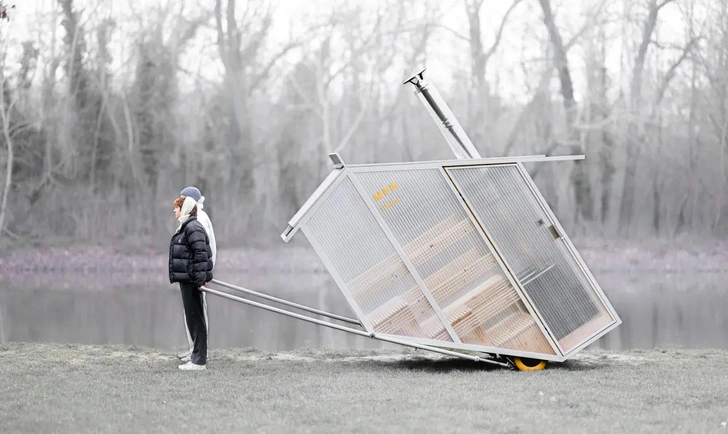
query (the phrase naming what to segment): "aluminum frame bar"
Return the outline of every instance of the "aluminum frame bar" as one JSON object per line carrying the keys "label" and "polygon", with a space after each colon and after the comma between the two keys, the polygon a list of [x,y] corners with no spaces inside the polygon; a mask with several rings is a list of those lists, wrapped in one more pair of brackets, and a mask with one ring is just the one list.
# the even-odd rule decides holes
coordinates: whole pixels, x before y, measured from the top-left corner
{"label": "aluminum frame bar", "polygon": [[251,295],[288,306],[322,316],[363,327],[360,321],[354,319],[331,313],[296,303],[248,289],[215,279],[210,282],[211,283]]}
{"label": "aluminum frame bar", "polygon": [[446,355],[462,358],[477,362],[483,362],[497,365],[505,367],[509,367],[508,363],[500,362],[486,358],[474,356],[447,350],[414,343],[379,335],[375,333],[370,333],[345,326],[339,325],[298,314],[239,297],[206,287],[201,287],[201,291],[248,305],[301,320],[362,336],[380,340],[386,342],[425,350]]}
{"label": "aluminum frame bar", "polygon": [[585,160],[585,155],[579,154],[577,155],[547,156],[543,155],[514,156],[506,157],[500,157],[482,158],[462,160],[438,160],[407,162],[377,163],[355,164],[347,165],[347,169],[358,171],[362,169],[371,170],[391,170],[392,168],[409,169],[419,169],[443,167],[447,168],[476,166],[498,164],[511,164],[537,162],[547,162],[564,161]]}
{"label": "aluminum frame bar", "polygon": [[[563,362],[568,359],[560,354],[551,354],[525,351],[509,349],[501,347],[493,347],[476,344],[457,343],[446,341],[442,341],[424,338],[403,337],[408,341],[420,344],[457,350],[471,351],[484,353],[504,357],[516,357],[536,359],[540,360],[558,362]],[[379,333],[379,336],[398,338],[398,335],[384,334]]]}
{"label": "aluminum frame bar", "polygon": [[345,167],[336,167],[328,174],[326,178],[289,221],[287,227],[281,235],[281,237],[286,243],[290,240],[311,211],[316,208],[327,195],[331,188],[338,184],[341,180],[341,176],[345,171]]}

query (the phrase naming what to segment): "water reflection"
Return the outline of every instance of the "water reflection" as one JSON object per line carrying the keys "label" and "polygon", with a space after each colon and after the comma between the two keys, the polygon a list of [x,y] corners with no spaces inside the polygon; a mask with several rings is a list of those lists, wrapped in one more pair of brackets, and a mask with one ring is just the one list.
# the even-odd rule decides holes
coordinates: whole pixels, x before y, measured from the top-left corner
{"label": "water reflection", "polygon": [[[0,341],[53,342],[93,344],[137,344],[171,350],[183,348],[186,342],[183,326],[181,301],[178,290],[160,280],[144,285],[123,285],[103,290],[67,288],[62,279],[56,279],[53,289],[32,289],[35,285],[22,286],[16,278],[11,286],[6,282],[0,284]],[[725,289],[726,274],[615,274],[596,275],[624,322],[620,327],[591,346],[615,350],[674,346],[728,348],[728,293]],[[208,295],[210,322],[210,344],[212,348],[251,347],[274,351],[316,346],[371,348],[382,347],[379,342],[318,326]],[[281,273],[269,276],[221,275],[221,279],[300,303],[322,308],[345,316],[353,316],[339,290],[326,273]]]}

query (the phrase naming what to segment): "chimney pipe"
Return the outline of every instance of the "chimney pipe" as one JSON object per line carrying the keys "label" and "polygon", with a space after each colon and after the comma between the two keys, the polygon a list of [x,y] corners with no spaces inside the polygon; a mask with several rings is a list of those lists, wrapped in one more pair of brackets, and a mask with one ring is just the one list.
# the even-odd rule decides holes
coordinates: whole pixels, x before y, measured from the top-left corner
{"label": "chimney pipe", "polygon": [[459,159],[465,159],[482,158],[455,117],[434,86],[423,78],[424,68],[406,80],[403,84],[411,83],[416,89],[415,93],[421,101],[436,123],[455,155]]}

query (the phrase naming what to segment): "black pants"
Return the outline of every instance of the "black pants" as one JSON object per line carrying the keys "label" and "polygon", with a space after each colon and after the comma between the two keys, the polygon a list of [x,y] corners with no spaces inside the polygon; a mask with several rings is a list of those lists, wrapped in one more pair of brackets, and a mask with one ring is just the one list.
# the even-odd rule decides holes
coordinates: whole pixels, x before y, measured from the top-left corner
{"label": "black pants", "polygon": [[205,322],[205,318],[202,294],[193,283],[180,283],[180,287],[181,291],[187,327],[190,333],[193,343],[193,350],[190,359],[192,363],[200,365],[206,365],[207,359],[207,327]]}

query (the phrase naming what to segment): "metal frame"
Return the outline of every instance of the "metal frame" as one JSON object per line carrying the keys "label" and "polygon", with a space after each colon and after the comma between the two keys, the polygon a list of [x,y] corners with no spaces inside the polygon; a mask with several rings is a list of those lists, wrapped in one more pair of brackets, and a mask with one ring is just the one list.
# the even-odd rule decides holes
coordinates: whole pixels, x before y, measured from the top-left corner
{"label": "metal frame", "polygon": [[408,270],[425,297],[431,305],[433,310],[444,326],[453,341],[457,343],[461,343],[460,338],[455,332],[447,318],[430,292],[427,286],[412,262],[406,254],[389,227],[377,210],[368,198],[369,197],[360,181],[354,175],[349,177],[356,190],[374,218],[390,242]]}
{"label": "metal frame", "polygon": [[434,168],[446,166],[451,167],[461,167],[497,164],[508,164],[538,162],[572,161],[585,159],[585,155],[544,156],[546,155],[532,155],[526,156],[495,157],[464,160],[460,159],[417,161],[419,162],[403,162],[347,165],[346,167],[353,171],[387,171],[397,167],[401,170],[413,170],[427,168]]}
{"label": "metal frame", "polygon": [[475,344],[459,343],[435,340],[424,338],[417,338],[386,334],[379,334],[379,336],[386,336],[421,344],[432,346],[437,346],[469,351],[491,354],[498,356],[522,357],[559,362],[565,361],[568,358],[560,354],[550,354],[538,353],[479,345]]}
{"label": "metal frame", "polygon": [[343,165],[343,162],[332,170],[323,182],[289,221],[287,227],[280,237],[287,243],[310,217],[311,213],[315,212],[320,205],[343,180],[348,173],[387,171],[397,168],[401,170],[416,170],[429,168],[454,167],[463,167],[498,164],[509,164],[525,162],[545,162],[583,160],[585,155],[558,156],[533,155],[529,156],[522,156],[487,158],[483,158],[463,160],[436,160],[407,163],[400,162],[394,163]]}
{"label": "metal frame", "polygon": [[545,323],[533,305],[530,298],[515,277],[510,268],[506,264],[495,244],[475,216],[475,215],[457,188],[455,182],[449,175],[445,167],[441,167],[440,170],[443,177],[452,190],[454,195],[483,240],[508,280],[516,291],[537,325],[552,348],[557,355],[563,354],[558,345],[550,330],[544,327]]}
{"label": "metal frame", "polygon": [[345,178],[346,168],[334,168],[299,210],[288,222],[288,226],[280,236],[286,243],[293,237],[303,223],[304,224],[310,217],[311,213],[315,211],[331,193],[335,187],[339,185]]}
{"label": "metal frame", "polygon": [[[542,330],[546,331],[547,338],[552,344],[556,346],[555,351],[561,355],[565,355],[565,353],[548,324],[543,318],[542,314],[531,298],[526,292],[522,282],[516,277],[512,267],[508,262],[501,254],[497,244],[493,239],[492,234],[484,227],[478,221],[478,225],[483,231],[501,260],[507,271],[507,275],[512,276],[518,290],[527,302],[532,308],[537,317],[536,322],[543,326]],[[458,193],[461,199],[468,207],[469,211],[477,221],[475,214],[470,206],[460,192],[462,191],[461,187],[455,179],[450,178]],[[477,167],[514,167],[516,164],[492,164],[494,165],[476,166]],[[454,170],[470,168],[474,166],[467,167],[448,167],[444,168],[446,172],[451,169]]]}
{"label": "metal frame", "polygon": [[275,297],[235,285],[215,279],[210,282],[211,283],[241,292],[281,304],[333,319],[343,322],[361,326],[361,321],[349,318],[339,315],[327,312]]}
{"label": "metal frame", "polygon": [[232,295],[206,287],[202,287],[201,291],[252,306],[298,319],[308,322],[343,331],[361,336],[377,339],[382,341],[430,351],[446,355],[454,356],[478,362],[483,362],[497,365],[505,367],[509,367],[508,363],[501,362],[484,357],[479,357],[433,347],[404,340],[398,337],[394,338],[384,335],[358,330],[348,327],[339,325],[298,314]]}

